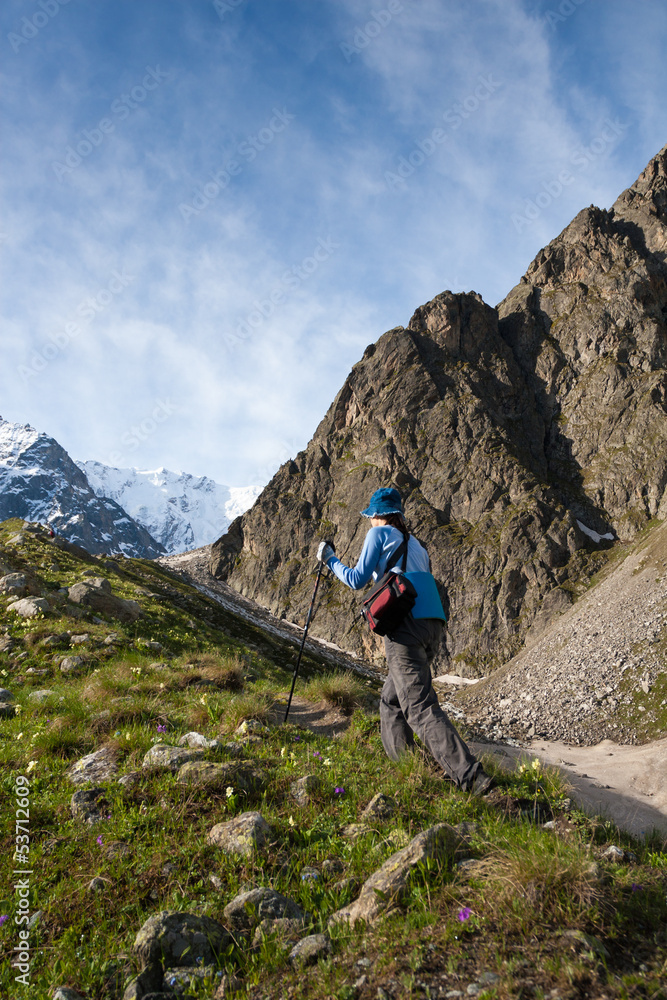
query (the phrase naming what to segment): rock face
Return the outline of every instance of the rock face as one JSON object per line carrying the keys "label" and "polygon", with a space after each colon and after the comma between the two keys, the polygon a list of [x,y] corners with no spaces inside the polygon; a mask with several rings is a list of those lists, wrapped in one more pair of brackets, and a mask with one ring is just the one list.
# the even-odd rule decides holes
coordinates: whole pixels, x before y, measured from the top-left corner
{"label": "rock face", "polygon": [[[495,310],[475,294],[444,293],[416,311],[407,328],[396,327],[367,348],[303,452],[281,467],[255,503],[212,548],[211,572],[277,614],[304,623],[311,596],[319,540],[331,537],[343,562],[355,564],[369,525],[359,514],[376,488],[392,484],[402,490],[412,531],[426,543],[451,624],[435,667],[471,676],[487,672],[516,654],[530,625],[541,617],[548,620],[568,606],[572,590],[604,562],[605,536],[629,538],[652,516],[667,516],[667,146],[609,211],[586,209],[537,257],[522,280]],[[337,581],[326,584],[310,632],[372,659],[383,653],[358,619],[359,598]]]}

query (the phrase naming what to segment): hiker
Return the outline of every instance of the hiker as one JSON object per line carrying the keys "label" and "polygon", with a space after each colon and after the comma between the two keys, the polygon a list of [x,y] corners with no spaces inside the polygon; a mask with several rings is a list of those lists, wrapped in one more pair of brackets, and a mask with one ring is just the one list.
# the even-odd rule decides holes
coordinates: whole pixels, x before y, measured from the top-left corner
{"label": "hiker", "polygon": [[[376,581],[382,577],[392,556],[408,538],[405,574],[417,591],[417,598],[412,610],[391,634],[383,636],[388,674],[382,690],[380,703],[381,737],[387,756],[396,762],[403,753],[413,748],[415,733],[446,773],[462,789],[480,796],[491,790],[493,782],[461,738],[440,705],[433,687],[430,664],[439,646],[445,616],[426,550],[407,529],[401,496],[395,488],[382,488],[373,493],[368,507],[360,513],[372,521],[357,564],[353,569],[344,565],[327,542],[320,543],[317,556],[344,584],[355,590],[362,589],[373,577]],[[396,572],[401,572],[397,564],[390,567]]]}

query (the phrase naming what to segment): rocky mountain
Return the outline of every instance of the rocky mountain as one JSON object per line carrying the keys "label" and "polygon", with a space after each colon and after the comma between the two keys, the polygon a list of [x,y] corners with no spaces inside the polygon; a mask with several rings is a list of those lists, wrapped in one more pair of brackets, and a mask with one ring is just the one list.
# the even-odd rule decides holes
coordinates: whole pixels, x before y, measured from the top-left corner
{"label": "rocky mountain", "polygon": [[234,519],[250,507],[260,491],[260,487],[230,487],[219,484],[207,477],[199,477],[162,468],[152,471],[113,468],[94,461],[77,462],[98,497],[110,497],[119,504],[161,544],[167,553],[179,553],[206,545],[218,537]]}
{"label": "rocky mountain", "polygon": [[[629,540],[651,519],[667,516],[667,146],[608,210],[588,207],[537,256],[520,282],[495,309],[475,293],[443,293],[417,310],[407,326],[390,330],[369,346],[351,372],[306,449],[281,467],[249,511],[236,520],[212,548],[211,572],[277,614],[304,621],[312,590],[318,540],[331,536],[343,561],[356,562],[368,524],[358,515],[375,488],[393,483],[404,493],[411,529],[426,542],[450,619],[447,641],[436,664],[469,677],[482,674],[510,659],[520,649],[530,628],[540,631],[584,589],[592,573],[603,565],[615,538]],[[311,629],[314,634],[369,657],[382,653],[358,620],[359,598],[337,582],[327,585]]]}
{"label": "rocky mountain", "polygon": [[153,558],[164,553],[164,548],[114,500],[96,496],[86,477],[56,440],[27,426],[0,419],[0,521],[15,518],[48,524],[62,537],[83,547],[93,554],[114,553],[145,558]]}

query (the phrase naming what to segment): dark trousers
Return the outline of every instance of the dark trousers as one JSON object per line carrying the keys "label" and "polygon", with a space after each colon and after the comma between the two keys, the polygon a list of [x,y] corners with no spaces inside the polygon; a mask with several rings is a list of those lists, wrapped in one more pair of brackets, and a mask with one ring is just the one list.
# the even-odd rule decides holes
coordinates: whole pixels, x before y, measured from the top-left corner
{"label": "dark trousers", "polygon": [[414,746],[414,733],[424,743],[443,770],[460,786],[466,788],[482,768],[454,727],[440,705],[433,687],[430,664],[439,646],[443,623],[437,619],[414,619],[410,614],[392,635],[384,637],[388,674],[381,693],[380,710],[382,743],[389,758],[395,760]]}

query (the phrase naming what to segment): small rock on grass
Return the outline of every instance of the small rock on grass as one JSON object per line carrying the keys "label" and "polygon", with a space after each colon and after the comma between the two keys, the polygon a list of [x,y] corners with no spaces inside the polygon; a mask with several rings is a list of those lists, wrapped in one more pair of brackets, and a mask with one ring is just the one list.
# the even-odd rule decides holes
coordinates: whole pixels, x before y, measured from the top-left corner
{"label": "small rock on grass", "polygon": [[291,951],[289,956],[289,960],[292,965],[297,968],[316,963],[319,960],[328,956],[331,950],[331,946],[329,938],[324,934],[318,933],[306,937],[299,941]]}
{"label": "small rock on grass", "polygon": [[181,784],[202,785],[221,788],[231,786],[235,789],[247,792],[261,792],[267,783],[264,774],[256,768],[237,763],[220,763],[205,761],[191,761],[186,763],[179,769],[176,780]]}
{"label": "small rock on grass", "polygon": [[40,689],[32,692],[28,695],[28,700],[38,703],[44,702],[54,695],[55,697],[55,692],[50,689]]}
{"label": "small rock on grass", "polygon": [[239,976],[228,973],[223,976],[219,986],[214,995],[212,1000],[227,1000],[237,992],[243,989],[244,982]]}
{"label": "small rock on grass", "polygon": [[309,805],[311,795],[317,792],[321,787],[321,779],[316,775],[310,774],[302,777],[291,783],[289,787],[291,797],[301,806]]}
{"label": "small rock on grass", "polygon": [[73,989],[65,986],[61,986],[56,989],[53,995],[53,1000],[84,1000],[83,996]]}
{"label": "small rock on grass", "polygon": [[379,792],[370,801],[361,814],[361,819],[368,821],[389,819],[396,811],[397,806],[395,800],[391,797]]}
{"label": "small rock on grass", "polygon": [[238,894],[224,909],[224,918],[228,925],[239,932],[249,932],[253,926],[261,921],[273,921],[284,918],[303,921],[306,915],[295,902],[274,890],[267,887],[262,887]]}
{"label": "small rock on grass", "polygon": [[232,853],[248,857],[255,849],[261,849],[273,838],[274,834],[272,829],[259,812],[253,811],[240,814],[230,821],[218,824],[211,829],[208,835],[208,841]]}
{"label": "small rock on grass", "polygon": [[332,926],[340,922],[349,922],[352,926],[358,919],[371,923],[378,919],[382,913],[400,901],[406,892],[411,871],[414,866],[431,858],[452,858],[461,841],[460,835],[448,824],[440,823],[420,833],[405,847],[391,856],[363,885],[359,898],[354,902],[336,912],[330,917],[328,925]]}
{"label": "small rock on grass", "polygon": [[66,772],[67,776],[72,784],[79,784],[103,782],[114,779],[118,771],[118,767],[114,759],[114,750],[110,747],[104,747],[85,756],[78,761]]}
{"label": "small rock on grass", "polygon": [[304,920],[285,917],[276,919],[264,918],[256,928],[253,938],[253,946],[256,947],[260,945],[265,936],[275,937],[280,944],[293,944],[301,940],[304,930]]}
{"label": "small rock on grass", "polygon": [[103,891],[107,884],[103,878],[99,877],[94,877],[89,883],[87,887],[88,891],[92,892],[96,892]]}
{"label": "small rock on grass", "polygon": [[196,749],[190,749],[171,746],[164,744],[155,744],[148,751],[142,760],[142,768],[168,769],[175,773],[185,763],[196,760],[201,760],[204,750]]}
{"label": "small rock on grass", "polygon": [[161,911],[145,921],[135,938],[134,949],[140,961],[146,966],[161,962],[168,967],[182,967],[191,963],[193,956],[205,965],[216,963],[216,956],[224,951],[232,941],[230,934],[224,926],[212,918],[179,911]]}
{"label": "small rock on grass", "polygon": [[89,825],[99,822],[103,819],[100,809],[101,804],[104,798],[104,789],[99,787],[91,789],[76,791],[71,799],[70,807],[73,817],[82,819]]}
{"label": "small rock on grass", "polygon": [[191,731],[181,736],[178,742],[179,747],[186,746],[195,749],[215,749],[221,745],[220,741],[216,739],[208,739],[202,734],[195,731]]}
{"label": "small rock on grass", "polygon": [[49,604],[47,600],[42,598],[24,598],[8,605],[7,611],[13,611],[25,618],[31,618],[49,611]]}

